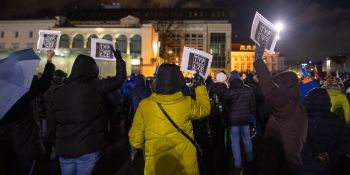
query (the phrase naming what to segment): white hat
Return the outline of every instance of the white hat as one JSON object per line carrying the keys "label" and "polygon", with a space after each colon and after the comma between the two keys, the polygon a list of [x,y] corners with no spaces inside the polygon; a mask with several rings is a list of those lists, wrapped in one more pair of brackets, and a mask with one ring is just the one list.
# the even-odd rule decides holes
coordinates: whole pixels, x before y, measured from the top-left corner
{"label": "white hat", "polygon": [[227,79],[227,75],[224,73],[222,72],[220,72],[216,74],[216,78],[217,82],[221,82],[222,83],[226,81]]}

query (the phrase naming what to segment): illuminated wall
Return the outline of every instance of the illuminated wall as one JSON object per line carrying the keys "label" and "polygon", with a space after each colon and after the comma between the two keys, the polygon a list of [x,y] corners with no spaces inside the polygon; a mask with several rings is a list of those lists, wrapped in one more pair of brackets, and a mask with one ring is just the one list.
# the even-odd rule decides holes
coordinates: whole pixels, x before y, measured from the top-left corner
{"label": "illuminated wall", "polygon": [[[232,70],[236,70],[239,72],[249,72],[247,73],[254,71],[254,65],[253,67],[254,59],[254,55],[255,45],[240,45],[238,50],[232,51],[231,52],[231,72]],[[278,52],[273,53],[275,54],[270,54],[266,51],[263,56],[263,58],[268,68],[271,72],[278,72],[284,70],[284,58],[279,56]]]}

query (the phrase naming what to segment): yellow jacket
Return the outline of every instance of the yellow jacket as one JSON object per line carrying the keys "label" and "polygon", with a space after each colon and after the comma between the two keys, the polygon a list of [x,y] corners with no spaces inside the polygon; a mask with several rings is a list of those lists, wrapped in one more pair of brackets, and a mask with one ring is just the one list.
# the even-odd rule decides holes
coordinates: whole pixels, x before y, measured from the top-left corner
{"label": "yellow jacket", "polygon": [[348,124],[350,119],[350,110],[349,103],[346,97],[340,90],[334,88],[330,88],[326,90],[328,91],[328,93],[330,96],[332,105],[331,110],[331,111],[336,113],[341,116],[344,121]]}
{"label": "yellow jacket", "polygon": [[167,174],[178,175],[195,175],[199,174],[196,153],[196,149],[194,145],[180,133],[176,130],[159,108],[155,102],[159,102],[175,123],[190,136],[194,138],[191,120],[201,119],[209,115],[210,111],[210,104],[206,89],[204,86],[200,86],[195,89],[196,96],[196,100],[194,100],[190,97],[185,96],[180,92],[169,95],[163,95],[154,93],[149,97],[141,101],[134,118],[132,126],[129,132],[129,140],[131,145],[136,148],[145,149],[145,164],[144,175],[163,175]]}

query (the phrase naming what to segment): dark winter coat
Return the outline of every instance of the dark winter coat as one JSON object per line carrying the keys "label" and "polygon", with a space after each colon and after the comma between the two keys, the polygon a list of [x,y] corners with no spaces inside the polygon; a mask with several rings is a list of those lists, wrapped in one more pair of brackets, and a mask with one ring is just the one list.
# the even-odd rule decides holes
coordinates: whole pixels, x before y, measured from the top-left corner
{"label": "dark winter coat", "polygon": [[142,99],[143,99],[151,95],[152,92],[151,92],[150,88],[146,87],[144,77],[140,75],[136,75],[131,81],[132,86],[131,93],[131,100],[133,113],[134,115],[136,111],[138,106]]}
{"label": "dark winter coat", "polygon": [[72,73],[64,84],[53,91],[49,98],[50,103],[49,108],[49,112],[48,125],[51,136],[55,138],[55,144],[58,155],[66,157],[76,157],[88,153],[98,151],[106,145],[107,127],[105,108],[103,100],[104,95],[118,89],[122,84],[126,76],[125,63],[117,59],[117,72],[115,77],[107,78],[101,80],[97,79],[99,71],[95,61],[91,57],[83,55],[79,55],[75,61],[72,68]]}
{"label": "dark winter coat", "polygon": [[[305,99],[304,103],[307,111],[309,121],[308,126],[308,135],[306,144],[304,145],[303,154],[304,171],[304,175],[328,175],[339,174],[337,171],[337,166],[339,162],[341,156],[346,153],[350,153],[350,137],[346,134],[348,134],[342,123],[341,119],[334,113],[330,111],[331,107],[331,103],[330,98],[326,90],[321,88],[317,88],[309,92],[308,96],[303,99]],[[324,159],[320,158],[323,154]]]}
{"label": "dark winter coat", "polygon": [[41,140],[40,136],[39,119],[34,107],[35,107],[35,99],[49,88],[54,73],[55,67],[52,63],[47,63],[44,70],[43,74],[39,79],[36,77],[33,79],[31,87],[29,91],[17,101],[15,105],[11,108],[0,122],[0,149],[1,153],[0,158],[8,159],[2,154],[12,154],[11,150],[15,152],[15,155],[11,155],[11,159],[17,157],[22,160],[34,160],[38,158],[44,154],[44,149]]}
{"label": "dark winter coat", "polygon": [[271,111],[271,106],[266,100],[260,88],[258,83],[253,79],[253,76],[248,74],[245,80],[245,84],[247,85],[254,91],[256,103],[256,117],[259,134],[263,134],[265,130],[266,125]]}
{"label": "dark winter coat", "polygon": [[215,93],[219,94],[223,98],[225,106],[224,109],[224,116],[227,117],[229,126],[233,126],[248,125],[250,122],[251,117],[255,115],[255,96],[253,91],[249,87],[244,84],[242,80],[235,78],[230,81],[230,88],[222,88],[214,84],[211,90]]}
{"label": "dark winter coat", "polygon": [[302,173],[302,161],[301,152],[306,139],[307,129],[307,117],[306,112],[300,100],[300,91],[298,87],[298,78],[293,72],[285,72],[272,77],[263,59],[259,59],[253,63],[258,77],[260,87],[267,101],[271,104],[272,108],[271,114],[269,118],[263,138],[263,155],[261,156],[262,168],[262,175],[272,175],[291,174],[296,175]]}

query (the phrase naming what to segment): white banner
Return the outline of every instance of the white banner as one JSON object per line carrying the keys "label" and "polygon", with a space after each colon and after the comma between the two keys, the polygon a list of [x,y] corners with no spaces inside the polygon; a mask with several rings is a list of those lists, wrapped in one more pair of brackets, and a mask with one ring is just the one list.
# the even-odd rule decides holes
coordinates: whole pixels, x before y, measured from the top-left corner
{"label": "white banner", "polygon": [[269,53],[273,53],[274,51],[275,46],[278,39],[279,34],[279,30],[277,30],[277,27],[257,12],[256,12],[254,20],[252,25],[251,34],[251,38],[256,44],[260,46],[264,43],[266,44],[265,50],[269,52]]}
{"label": "white banner", "polygon": [[60,36],[61,36],[61,32],[59,31],[43,30],[39,30],[39,38],[37,44],[37,49],[42,50],[50,50],[50,49],[54,50],[58,48],[59,44]]}
{"label": "white banner", "polygon": [[186,71],[192,73],[196,73],[197,69],[198,71],[200,76],[201,76],[205,79],[208,77],[209,71],[210,70],[213,56],[203,51],[192,48],[184,47],[183,52],[182,60],[181,71]]}
{"label": "white banner", "polygon": [[115,46],[113,42],[108,40],[95,38],[91,38],[91,57],[95,58],[93,59],[106,60],[114,60],[115,58],[112,50],[111,49],[115,50]]}

